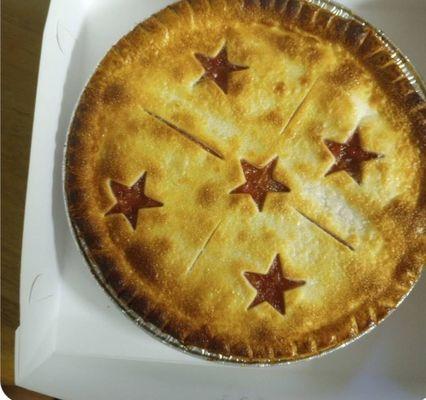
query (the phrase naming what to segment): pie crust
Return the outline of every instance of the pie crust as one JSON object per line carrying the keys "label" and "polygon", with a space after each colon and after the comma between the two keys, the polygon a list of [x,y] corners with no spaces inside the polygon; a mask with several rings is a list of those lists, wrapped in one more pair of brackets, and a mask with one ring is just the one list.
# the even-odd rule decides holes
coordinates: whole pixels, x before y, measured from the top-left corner
{"label": "pie crust", "polygon": [[340,17],[307,1],[188,0],[173,4],[137,26],[107,53],[86,87],[77,107],[68,137],[65,170],[65,189],[71,223],[83,252],[101,284],[126,311],[150,329],[169,336],[184,349],[201,349],[211,357],[253,363],[274,363],[310,357],[349,342],[382,320],[407,294],[419,276],[425,259],[425,187],[426,108],[424,98],[414,89],[383,40],[367,24]]}

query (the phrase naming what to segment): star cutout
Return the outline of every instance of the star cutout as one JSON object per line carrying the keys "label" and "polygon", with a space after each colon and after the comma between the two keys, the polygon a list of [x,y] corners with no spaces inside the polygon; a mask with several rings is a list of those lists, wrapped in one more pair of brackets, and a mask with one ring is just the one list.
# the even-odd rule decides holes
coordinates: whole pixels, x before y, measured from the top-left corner
{"label": "star cutout", "polygon": [[335,162],[325,175],[326,176],[339,171],[345,171],[359,184],[361,184],[362,178],[362,162],[370,161],[371,160],[382,157],[382,155],[372,152],[365,151],[361,146],[360,134],[360,130],[358,127],[351,137],[344,143],[339,143],[328,140],[323,141],[335,158]]}
{"label": "star cutout", "polygon": [[262,274],[251,272],[244,272],[244,275],[249,282],[257,291],[257,295],[248,308],[248,310],[266,301],[280,313],[283,315],[285,314],[285,307],[284,292],[301,286],[305,284],[305,281],[293,281],[288,279],[283,276],[282,268],[279,255],[277,254],[269,270],[266,274]]}
{"label": "star cutout", "polygon": [[212,79],[221,89],[225,94],[228,92],[228,84],[229,74],[233,72],[244,70],[249,68],[246,66],[241,66],[230,63],[228,59],[226,46],[224,46],[221,50],[215,57],[211,57],[198,53],[195,54],[195,56],[202,65],[205,71],[204,75],[200,78],[199,82],[206,79]]}
{"label": "star cutout", "polygon": [[146,196],[144,193],[146,178],[147,174],[145,172],[134,185],[130,187],[128,187],[117,182],[111,181],[110,185],[117,202],[105,215],[117,214],[120,213],[124,214],[134,229],[136,229],[138,214],[139,209],[145,208],[160,207],[164,204]]}
{"label": "star cutout", "polygon": [[230,192],[232,194],[250,194],[261,212],[268,192],[288,192],[291,190],[283,184],[277,181],[272,178],[273,172],[278,160],[278,156],[263,168],[259,168],[251,164],[244,160],[241,160],[241,165],[246,179],[245,183]]}

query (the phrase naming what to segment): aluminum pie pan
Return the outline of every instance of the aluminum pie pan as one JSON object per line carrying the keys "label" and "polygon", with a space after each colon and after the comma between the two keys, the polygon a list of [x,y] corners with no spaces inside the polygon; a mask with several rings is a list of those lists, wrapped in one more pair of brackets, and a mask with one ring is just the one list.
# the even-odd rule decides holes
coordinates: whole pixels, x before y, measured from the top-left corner
{"label": "aluminum pie pan", "polygon": [[[72,221],[69,211],[66,190],[66,168],[68,139],[72,123],[82,95],[93,74],[92,74],[87,81],[73,110],[65,140],[62,167],[62,187],[66,218],[73,235],[73,240],[87,263],[91,272],[98,284],[114,302],[119,309],[123,313],[152,337],[160,341],[164,344],[194,357],[221,365],[248,367],[268,367],[292,364],[321,357],[337,350],[343,348],[356,341],[371,331],[396,310],[411,292],[421,276],[422,268],[408,291],[402,296],[394,307],[388,311],[384,317],[376,323],[372,322],[363,332],[335,346],[312,355],[303,356],[292,360],[256,362],[251,362],[246,359],[212,352],[197,346],[185,345],[172,336],[164,332],[155,325],[145,320],[131,309],[120,298],[115,291],[106,281],[99,267],[90,254],[90,250],[86,244],[84,238],[78,228]],[[346,7],[330,0],[303,0],[306,4],[311,4],[327,11],[334,15],[349,21],[354,21],[371,30],[387,49],[391,57],[413,89],[422,99],[426,101],[426,88],[425,84],[407,56],[387,37],[385,33],[354,13]],[[97,64],[94,71],[98,68],[99,64]]]}

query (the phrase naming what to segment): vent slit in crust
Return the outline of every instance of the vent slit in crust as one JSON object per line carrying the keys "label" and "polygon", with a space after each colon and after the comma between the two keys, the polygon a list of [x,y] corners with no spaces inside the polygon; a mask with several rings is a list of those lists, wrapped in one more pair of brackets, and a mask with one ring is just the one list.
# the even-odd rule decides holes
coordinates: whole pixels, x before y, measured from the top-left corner
{"label": "vent slit in crust", "polygon": [[212,155],[222,160],[224,159],[223,155],[218,151],[214,149],[211,145],[206,144],[202,141],[193,135],[186,131],[178,127],[174,124],[154,113],[145,109],[144,111],[150,115],[157,120],[165,124],[174,130],[179,133],[184,137],[194,143],[202,149]]}
{"label": "vent slit in crust", "polygon": [[280,133],[280,137],[284,135],[287,129],[295,119],[300,111],[302,110],[303,106],[307,101],[315,86],[315,84],[319,81],[318,77],[313,83],[306,93],[302,100],[295,109],[293,113],[291,115],[285,126],[282,129]]}
{"label": "vent slit in crust", "polygon": [[278,161],[278,156],[263,167],[258,167],[245,160],[241,160],[241,165],[245,178],[245,182],[241,185],[231,191],[230,194],[246,194],[250,195],[257,206],[259,211],[262,211],[268,193],[285,193],[290,192],[290,189],[284,184],[273,178],[275,168]]}
{"label": "vent slit in crust", "polygon": [[302,280],[292,280],[285,277],[283,273],[283,270],[279,254],[277,254],[268,270],[265,274],[246,271],[244,272],[244,276],[257,291],[256,297],[253,299],[248,307],[249,310],[265,302],[271,306],[283,316],[285,313],[285,305],[284,294],[285,292],[304,286],[306,282]]}
{"label": "vent slit in crust", "polygon": [[351,245],[346,241],[339,237],[328,229],[323,226],[316,221],[309,217],[304,213],[298,209],[296,207],[295,210],[296,211],[303,217],[311,223],[316,226],[322,231],[339,243],[344,246],[351,251],[355,251],[354,247]]}
{"label": "vent slit in crust", "polygon": [[226,43],[216,55],[212,57],[199,53],[195,53],[195,57],[202,66],[205,71],[196,84],[206,80],[212,80],[226,95],[228,92],[228,86],[229,76],[231,73],[245,70],[249,68],[248,66],[244,66],[231,63],[228,59]]}
{"label": "vent slit in crust", "polygon": [[213,238],[215,234],[219,228],[222,222],[222,220],[221,219],[212,230],[211,232],[202,246],[194,259],[187,270],[187,273],[190,273],[195,267],[199,259],[205,251],[208,245]]}
{"label": "vent slit in crust", "polygon": [[147,176],[147,172],[144,172],[140,178],[130,187],[125,186],[118,182],[110,181],[110,186],[116,200],[114,206],[104,215],[107,216],[117,214],[123,214],[129,222],[135,231],[138,219],[139,210],[146,208],[162,207],[163,203],[148,197],[145,193],[145,185]]}
{"label": "vent slit in crust", "polygon": [[362,164],[366,162],[381,158],[384,155],[364,150],[361,143],[360,133],[360,129],[358,126],[353,134],[343,143],[340,143],[325,139],[324,142],[328,149],[333,155],[335,159],[335,162],[326,173],[325,176],[338,172],[343,171],[347,172],[355,181],[359,186],[362,181]]}

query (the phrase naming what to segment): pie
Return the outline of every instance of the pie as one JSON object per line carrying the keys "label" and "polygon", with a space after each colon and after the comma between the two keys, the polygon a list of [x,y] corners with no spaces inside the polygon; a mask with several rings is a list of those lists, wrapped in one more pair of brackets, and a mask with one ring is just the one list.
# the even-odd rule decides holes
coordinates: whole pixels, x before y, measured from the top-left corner
{"label": "pie", "polygon": [[426,107],[423,93],[407,77],[391,46],[372,28],[358,19],[336,15],[307,1],[188,0],[172,5],[140,24],[109,51],[86,86],[73,119],[67,143],[65,188],[72,226],[93,272],[106,290],[127,313],[151,331],[182,348],[216,359],[250,363],[275,363],[313,356],[352,340],[382,320],[404,298],[418,278],[425,260],[425,182]]}

